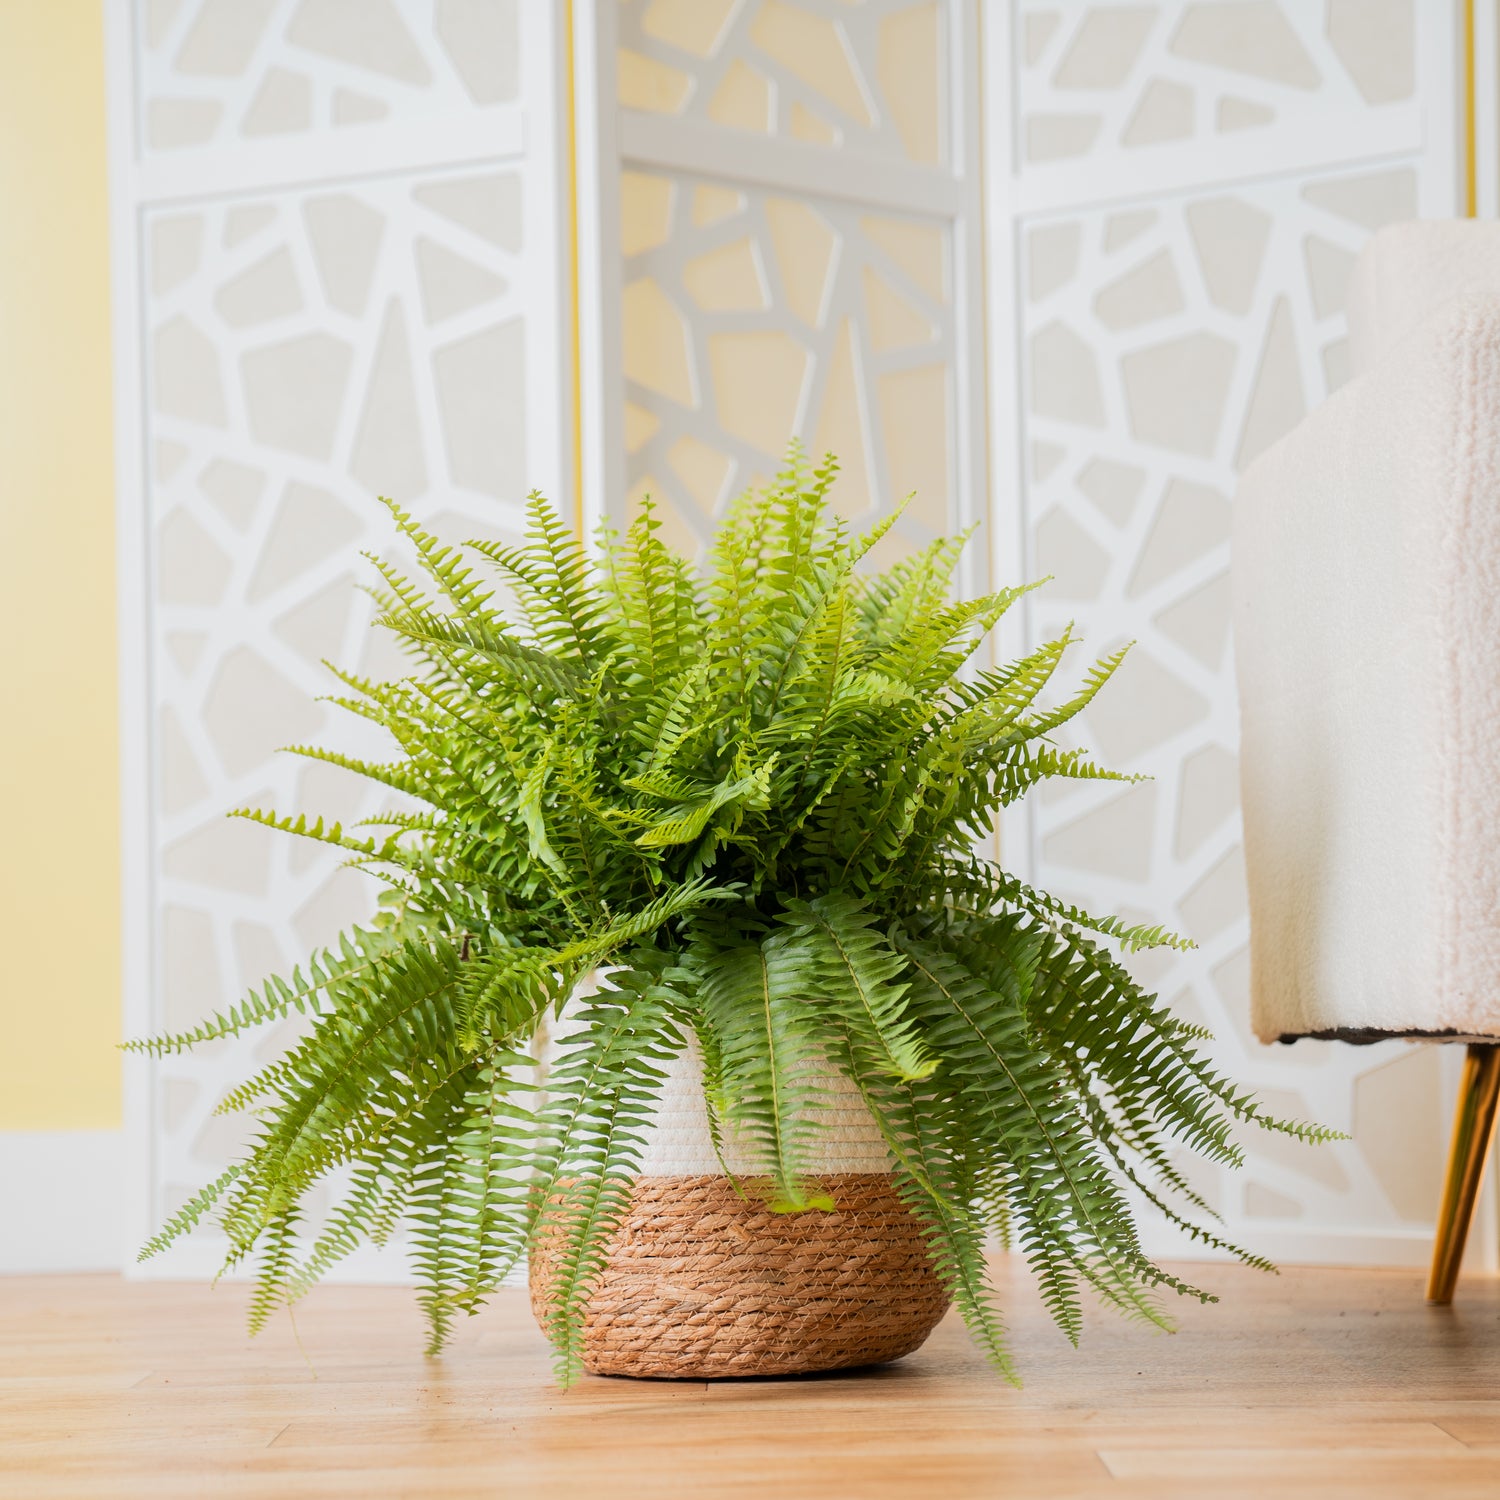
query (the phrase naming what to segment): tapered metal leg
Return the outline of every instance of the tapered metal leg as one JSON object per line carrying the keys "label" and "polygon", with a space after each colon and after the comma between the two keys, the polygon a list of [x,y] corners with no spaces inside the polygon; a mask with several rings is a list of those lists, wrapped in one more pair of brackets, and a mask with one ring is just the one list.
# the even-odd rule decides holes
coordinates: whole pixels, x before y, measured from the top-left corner
{"label": "tapered metal leg", "polygon": [[1500,1096],[1500,1044],[1472,1044],[1468,1045],[1451,1142],[1445,1189],[1438,1224],[1427,1294],[1429,1304],[1448,1305],[1452,1300],[1495,1126],[1497,1101]]}

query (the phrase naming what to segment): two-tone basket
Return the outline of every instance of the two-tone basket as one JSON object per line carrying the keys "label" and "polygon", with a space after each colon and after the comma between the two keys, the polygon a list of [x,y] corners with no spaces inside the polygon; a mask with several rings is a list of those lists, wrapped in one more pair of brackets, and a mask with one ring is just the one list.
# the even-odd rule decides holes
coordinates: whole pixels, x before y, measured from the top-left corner
{"label": "two-tone basket", "polygon": [[[597,1374],[698,1379],[804,1373],[892,1361],[919,1348],[943,1316],[950,1300],[930,1261],[924,1229],[899,1196],[882,1136],[851,1081],[834,1071],[822,1078],[821,1130],[808,1177],[835,1205],[833,1210],[772,1211],[762,1181],[741,1174],[751,1158],[731,1132],[721,1132],[722,1163],[712,1144],[698,1052],[692,1042],[670,1066],[626,1211],[608,1244],[604,1268],[591,1287],[584,1316],[583,1364]],[[532,1308],[544,1320],[552,1295],[555,1248],[544,1238],[532,1255],[530,1274]]]}

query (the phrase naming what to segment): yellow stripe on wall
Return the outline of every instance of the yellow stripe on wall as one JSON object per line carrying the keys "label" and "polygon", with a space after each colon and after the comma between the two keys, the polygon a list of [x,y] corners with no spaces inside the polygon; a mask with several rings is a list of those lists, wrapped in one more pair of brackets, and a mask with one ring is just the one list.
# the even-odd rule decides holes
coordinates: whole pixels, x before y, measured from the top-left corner
{"label": "yellow stripe on wall", "polygon": [[0,0],[0,486],[0,995],[0,1130],[112,1128],[120,1121],[119,871],[116,641],[104,81],[100,0]]}

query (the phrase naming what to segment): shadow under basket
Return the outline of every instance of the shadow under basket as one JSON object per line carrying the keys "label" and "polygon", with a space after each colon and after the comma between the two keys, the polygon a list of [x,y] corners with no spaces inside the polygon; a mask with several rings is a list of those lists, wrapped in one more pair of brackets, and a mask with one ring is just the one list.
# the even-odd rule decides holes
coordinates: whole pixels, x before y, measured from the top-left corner
{"label": "shadow under basket", "polygon": [[[583,1365],[593,1374],[694,1379],[789,1375],[890,1362],[919,1348],[945,1313],[950,1299],[932,1265],[921,1225],[904,1204],[889,1173],[858,1172],[820,1175],[817,1186],[834,1200],[835,1210],[773,1213],[747,1183],[743,1197],[725,1175],[639,1177],[585,1307]],[[551,1304],[555,1247],[544,1238],[531,1257],[530,1284],[533,1312],[542,1323]]]}

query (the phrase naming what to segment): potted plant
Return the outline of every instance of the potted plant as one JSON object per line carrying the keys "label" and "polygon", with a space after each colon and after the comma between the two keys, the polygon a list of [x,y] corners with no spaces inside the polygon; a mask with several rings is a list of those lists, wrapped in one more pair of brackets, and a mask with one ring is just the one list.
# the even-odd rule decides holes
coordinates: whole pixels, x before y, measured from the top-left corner
{"label": "potted plant", "polygon": [[[1084,1285],[1128,1314],[1163,1323],[1158,1289],[1206,1297],[1149,1261],[1137,1240],[1126,1184],[1199,1239],[1264,1266],[1187,1216],[1209,1210],[1173,1164],[1168,1142],[1236,1164],[1236,1120],[1323,1140],[1330,1132],[1269,1119],[1194,1050],[1204,1036],[1141,991],[1114,951],[1186,944],[1166,932],[1086,915],[1027,885],[974,851],[999,811],[1046,777],[1115,777],[1050,737],[1102,689],[1123,652],[1098,662],[1072,697],[1038,706],[1069,642],[1066,634],[1006,667],[974,665],[988,634],[1024,588],[956,602],[948,582],[964,540],[940,540],[880,575],[860,569],[889,522],[856,539],[828,511],[833,460],[809,474],[797,456],[773,486],[740,499],[720,526],[703,576],[663,544],[650,508],[591,555],[536,495],[524,546],[448,548],[390,504],[426,578],[422,588],[380,559],[382,618],[417,660],[410,678],[378,684],[343,674],[346,707],[388,730],[397,752],[383,764],[298,748],[381,783],[409,804],[356,831],[256,811],[241,816],[338,847],[385,882],[380,915],[292,974],[190,1032],[133,1044],[152,1054],[189,1047],[301,1012],[312,1022],[303,1039],[224,1102],[261,1118],[255,1146],[175,1215],[143,1253],[156,1252],[212,1211],[230,1240],[230,1263],[258,1257],[253,1328],[367,1236],[379,1241],[405,1220],[434,1352],[529,1251],[534,1303],[567,1382],[582,1369],[661,1375],[770,1373],[891,1359],[919,1345],[952,1298],[990,1360],[1012,1373],[983,1258],[992,1233],[1024,1250],[1057,1323],[1076,1341]],[[309,1244],[299,1244],[299,1202],[332,1172],[345,1192]],[[518,625],[496,603],[494,580],[514,594]]]}

